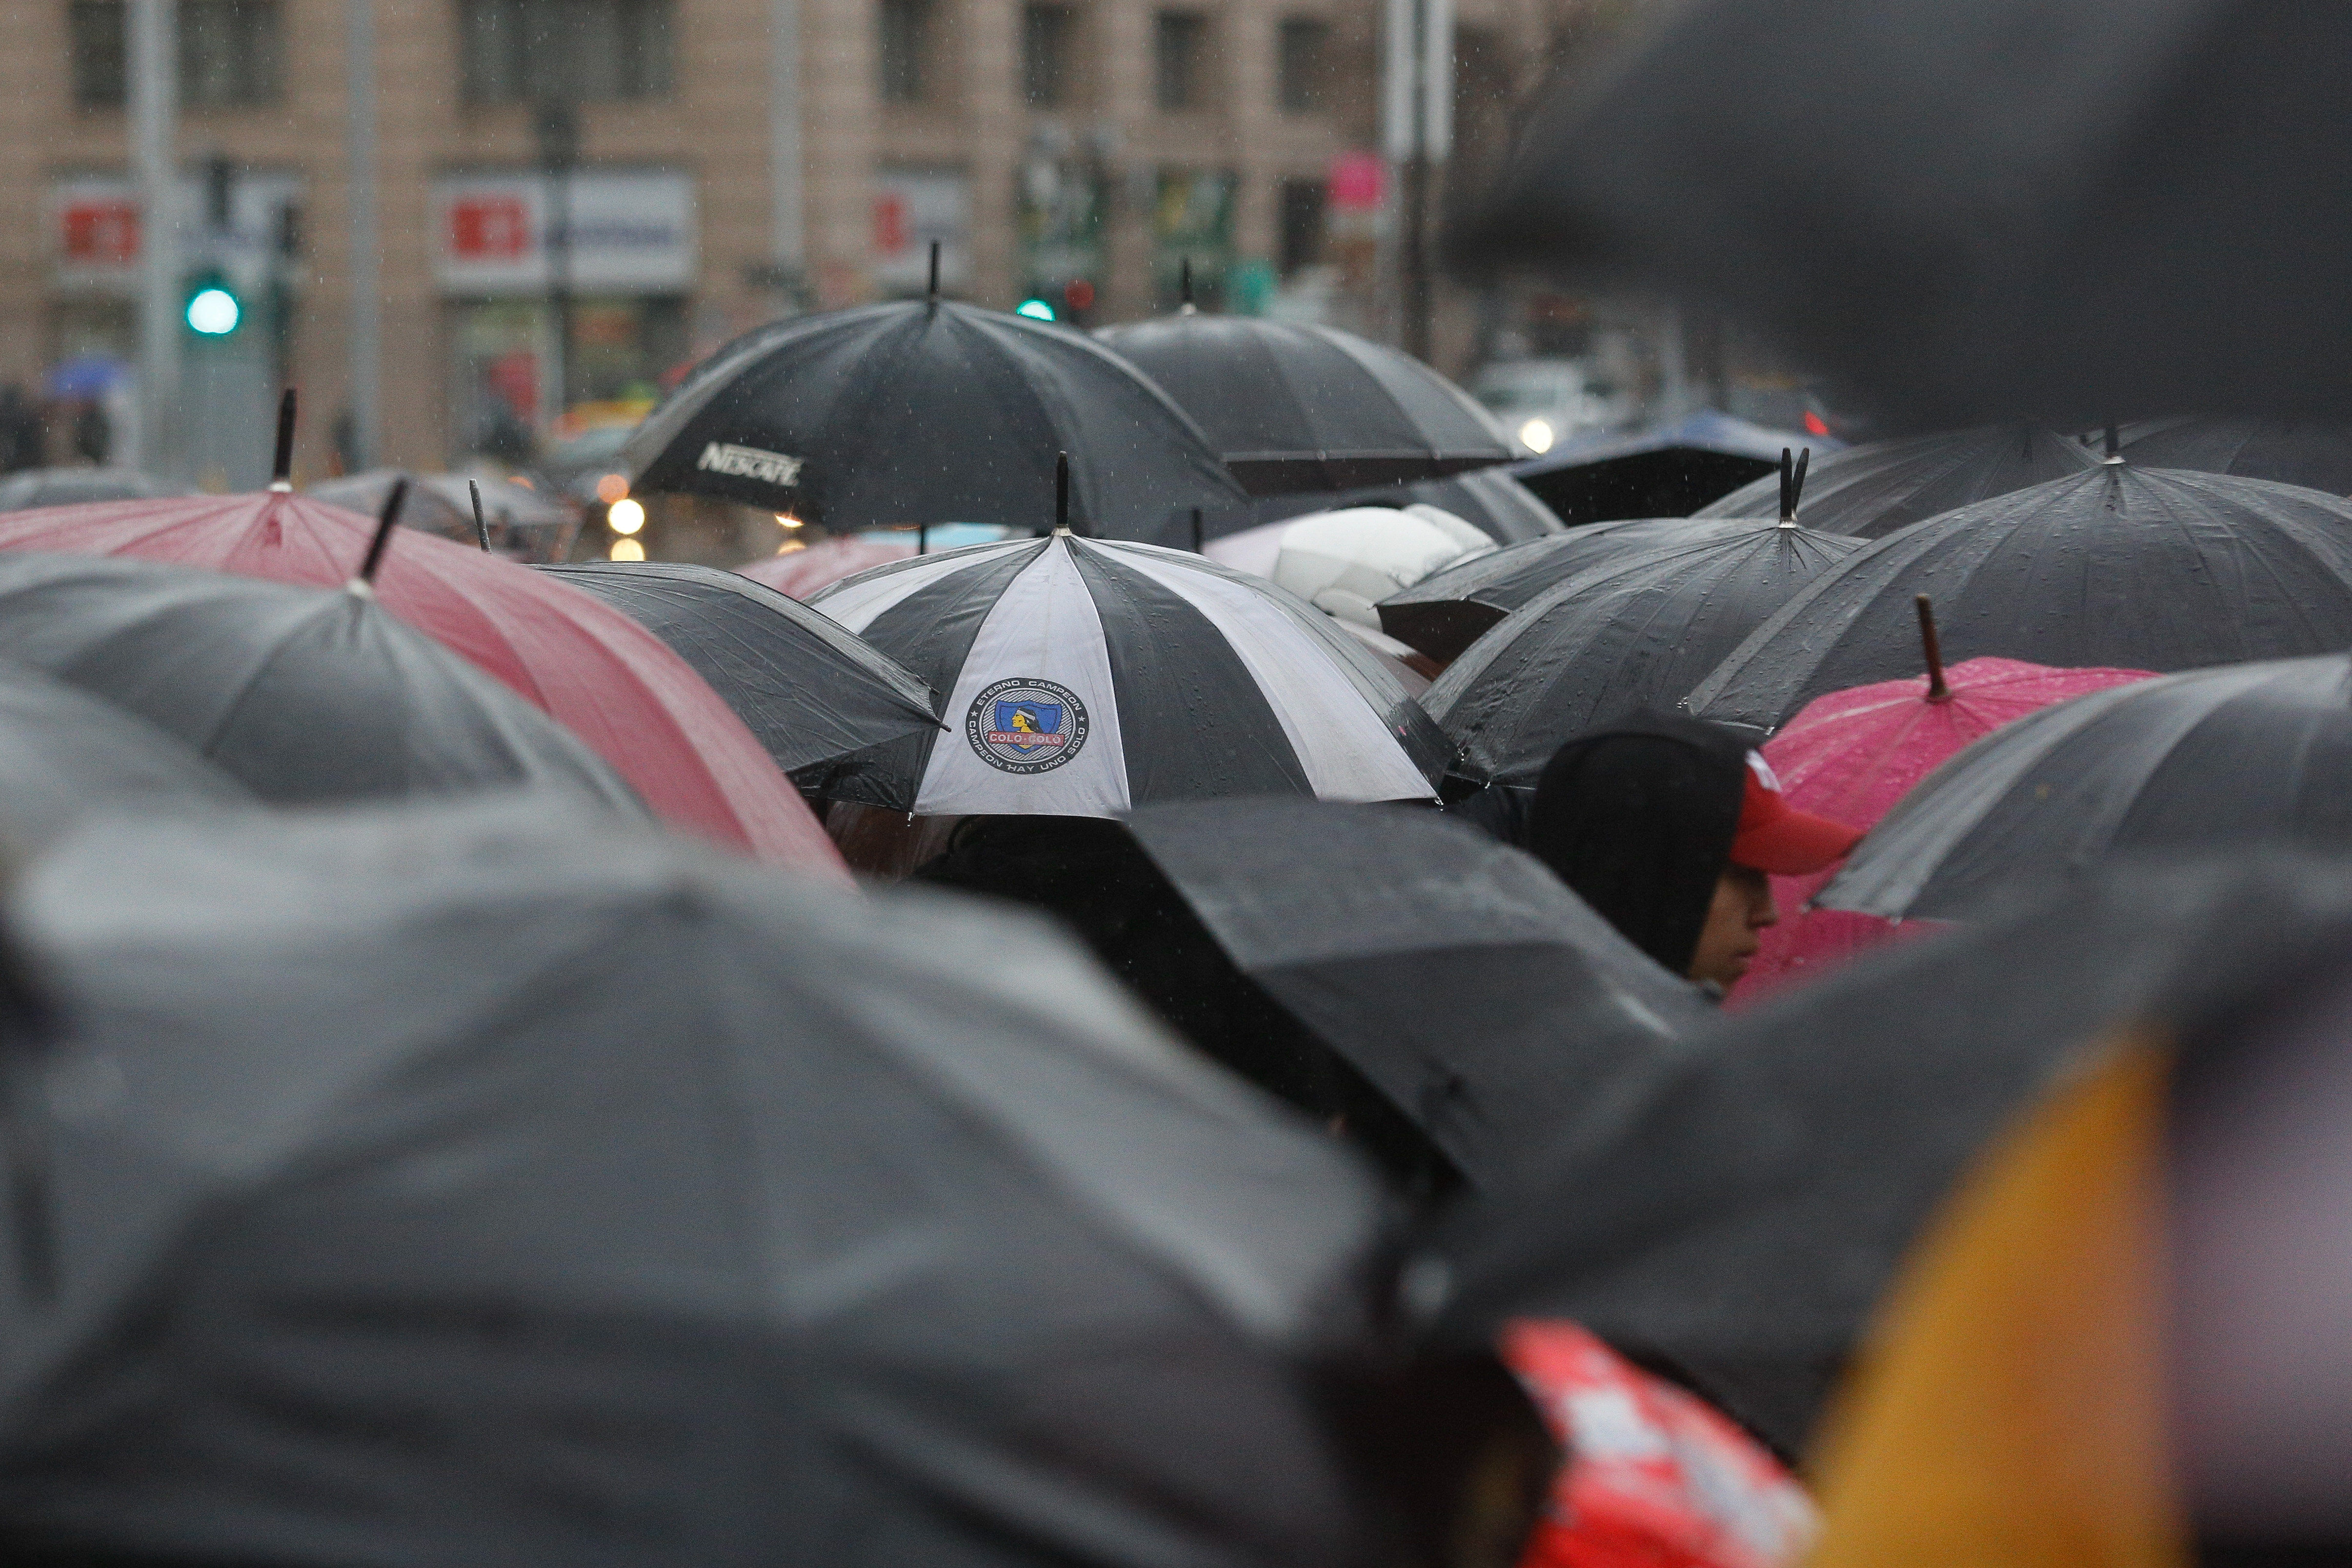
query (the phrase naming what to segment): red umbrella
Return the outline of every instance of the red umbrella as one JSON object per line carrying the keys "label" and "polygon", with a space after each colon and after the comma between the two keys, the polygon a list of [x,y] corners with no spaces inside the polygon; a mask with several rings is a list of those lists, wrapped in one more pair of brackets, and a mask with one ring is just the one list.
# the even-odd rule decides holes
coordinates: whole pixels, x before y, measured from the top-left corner
{"label": "red umbrella", "polygon": [[914,546],[880,543],[855,538],[825,539],[805,548],[760,559],[734,568],[737,573],[803,602],[835,581],[877,565],[913,557]]}
{"label": "red umbrella", "polygon": [[[805,804],[746,726],[681,658],[623,615],[546,574],[425,533],[402,530],[374,578],[374,592],[387,609],[503,681],[564,724],[614,767],[662,820],[797,869],[845,879],[845,868]],[[334,586],[353,577],[375,527],[361,514],[275,490],[259,494],[96,503],[0,515],[0,549],[138,557],[285,582]]]}
{"label": "red umbrella", "polygon": [[[1923,595],[1920,605],[1928,674],[1831,692],[1810,703],[1761,749],[1793,806],[1859,827],[1874,826],[1894,804],[1941,763],[1980,737],[2043,707],[2083,694],[2149,678],[2149,671],[2098,668],[2058,668],[1992,657],[1973,658],[1945,671],[1935,639],[1934,622]],[[1760,952],[1728,999],[1735,1005],[1749,1003],[1778,987],[1822,973],[1857,952],[1887,942],[1906,928],[1874,917],[1828,910],[1799,912],[1836,870],[1832,867],[1807,877],[1771,879],[1781,922],[1761,933]]]}

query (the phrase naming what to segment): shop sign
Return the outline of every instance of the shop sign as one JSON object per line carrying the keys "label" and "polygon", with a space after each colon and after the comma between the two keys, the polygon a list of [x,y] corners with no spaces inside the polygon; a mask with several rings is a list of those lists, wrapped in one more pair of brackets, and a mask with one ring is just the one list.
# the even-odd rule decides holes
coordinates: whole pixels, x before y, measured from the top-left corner
{"label": "shop sign", "polygon": [[1016,219],[1020,242],[1024,291],[1061,297],[1073,280],[1100,279],[1104,267],[1103,215],[1104,178],[1093,165],[1071,160],[1037,158],[1022,164],[1018,177]]}
{"label": "shop sign", "polygon": [[[697,275],[698,238],[694,181],[688,174],[666,172],[584,170],[568,177],[569,283],[577,291],[680,292],[692,289]],[[446,175],[431,190],[436,279],[445,294],[490,296],[544,292],[550,286],[549,247],[553,178],[533,172]]]}
{"label": "shop sign", "polygon": [[1233,220],[1237,177],[1232,172],[1190,170],[1163,167],[1159,171],[1153,220],[1155,244],[1154,284],[1163,304],[1171,304],[1178,297],[1182,267],[1189,261],[1197,298],[1203,305],[1223,303],[1227,272],[1234,260]]}
{"label": "shop sign", "polygon": [[[63,177],[51,184],[48,203],[48,247],[57,284],[68,290],[125,293],[135,291],[144,224],[133,182],[124,175],[100,174]],[[276,255],[286,230],[286,210],[299,200],[300,184],[296,175],[240,168],[231,184],[227,231],[215,234],[206,223],[205,182],[196,175],[184,175],[177,191],[177,226],[189,258],[237,269],[244,283],[246,270],[266,268]]]}
{"label": "shop sign", "polygon": [[935,242],[940,246],[940,281],[943,288],[962,289],[971,276],[971,183],[968,175],[951,171],[883,168],[873,176],[873,231],[874,277],[878,289],[886,294],[917,294],[928,287],[929,247]]}

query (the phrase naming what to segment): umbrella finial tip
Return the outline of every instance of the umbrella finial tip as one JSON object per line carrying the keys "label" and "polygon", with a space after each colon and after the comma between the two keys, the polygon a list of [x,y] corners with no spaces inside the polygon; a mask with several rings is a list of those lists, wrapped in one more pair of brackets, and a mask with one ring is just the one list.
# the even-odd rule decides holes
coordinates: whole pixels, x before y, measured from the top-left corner
{"label": "umbrella finial tip", "polygon": [[272,480],[267,488],[268,493],[277,494],[291,494],[293,487],[289,479],[280,479]]}

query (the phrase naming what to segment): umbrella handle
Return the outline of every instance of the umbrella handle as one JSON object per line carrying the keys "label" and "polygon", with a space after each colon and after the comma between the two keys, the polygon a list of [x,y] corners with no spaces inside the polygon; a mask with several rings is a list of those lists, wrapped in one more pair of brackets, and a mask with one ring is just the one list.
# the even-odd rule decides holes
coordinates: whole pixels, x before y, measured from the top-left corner
{"label": "umbrella handle", "polygon": [[1938,632],[1929,595],[1923,593],[1916,595],[1915,604],[1920,627],[1923,649],[1929,682],[1926,700],[1932,702],[1948,701],[1951,694],[1947,683]]}
{"label": "umbrella handle", "polygon": [[291,491],[290,475],[297,416],[297,388],[290,384],[283,389],[278,417],[271,481],[268,489],[274,492],[284,493]]}
{"label": "umbrella handle", "polygon": [[941,242],[935,240],[929,244],[929,258],[928,301],[936,305],[940,295]]}
{"label": "umbrella handle", "polygon": [[1055,522],[1055,532],[1059,535],[1068,535],[1072,532],[1069,519],[1070,482],[1069,464],[1067,451],[1057,452],[1055,482],[1056,489]]}
{"label": "umbrella handle", "polygon": [[348,587],[364,597],[372,597],[373,580],[380,566],[408,489],[408,478],[403,475],[396,478],[382,509],[377,527],[357,574]]}
{"label": "umbrella handle", "polygon": [[474,520],[476,523],[479,548],[484,552],[489,552],[490,547],[478,481],[468,479],[468,487]]}

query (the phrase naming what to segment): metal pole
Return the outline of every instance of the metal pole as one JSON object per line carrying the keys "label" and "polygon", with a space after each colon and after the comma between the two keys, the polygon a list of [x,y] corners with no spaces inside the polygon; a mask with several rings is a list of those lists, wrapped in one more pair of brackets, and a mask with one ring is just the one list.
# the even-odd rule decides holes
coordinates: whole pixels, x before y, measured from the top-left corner
{"label": "metal pole", "polygon": [[806,297],[806,241],[803,176],[803,149],[800,82],[801,44],[801,0],[771,0],[771,65],[770,132],[772,171],[772,247],[778,291],[790,308],[798,308]]}
{"label": "metal pole", "polygon": [[[551,405],[545,412],[550,424],[568,408],[571,399],[569,348],[572,310],[572,183],[579,160],[579,121],[576,107],[567,102],[547,101],[539,109],[538,130],[546,195],[543,247],[547,269],[551,347],[547,383]],[[567,78],[557,71],[551,76],[559,91]]]}
{"label": "metal pole", "polygon": [[381,452],[381,374],[382,331],[381,270],[377,193],[377,98],[373,0],[346,0],[349,120],[347,130],[347,183],[350,204],[350,402],[356,469],[373,467]]}
{"label": "metal pole", "polygon": [[174,132],[177,106],[177,37],[175,0],[131,0],[128,95],[135,176],[141,216],[138,343],[140,365],[140,462],[151,472],[177,476],[183,464],[179,437],[180,327],[180,268]]}

